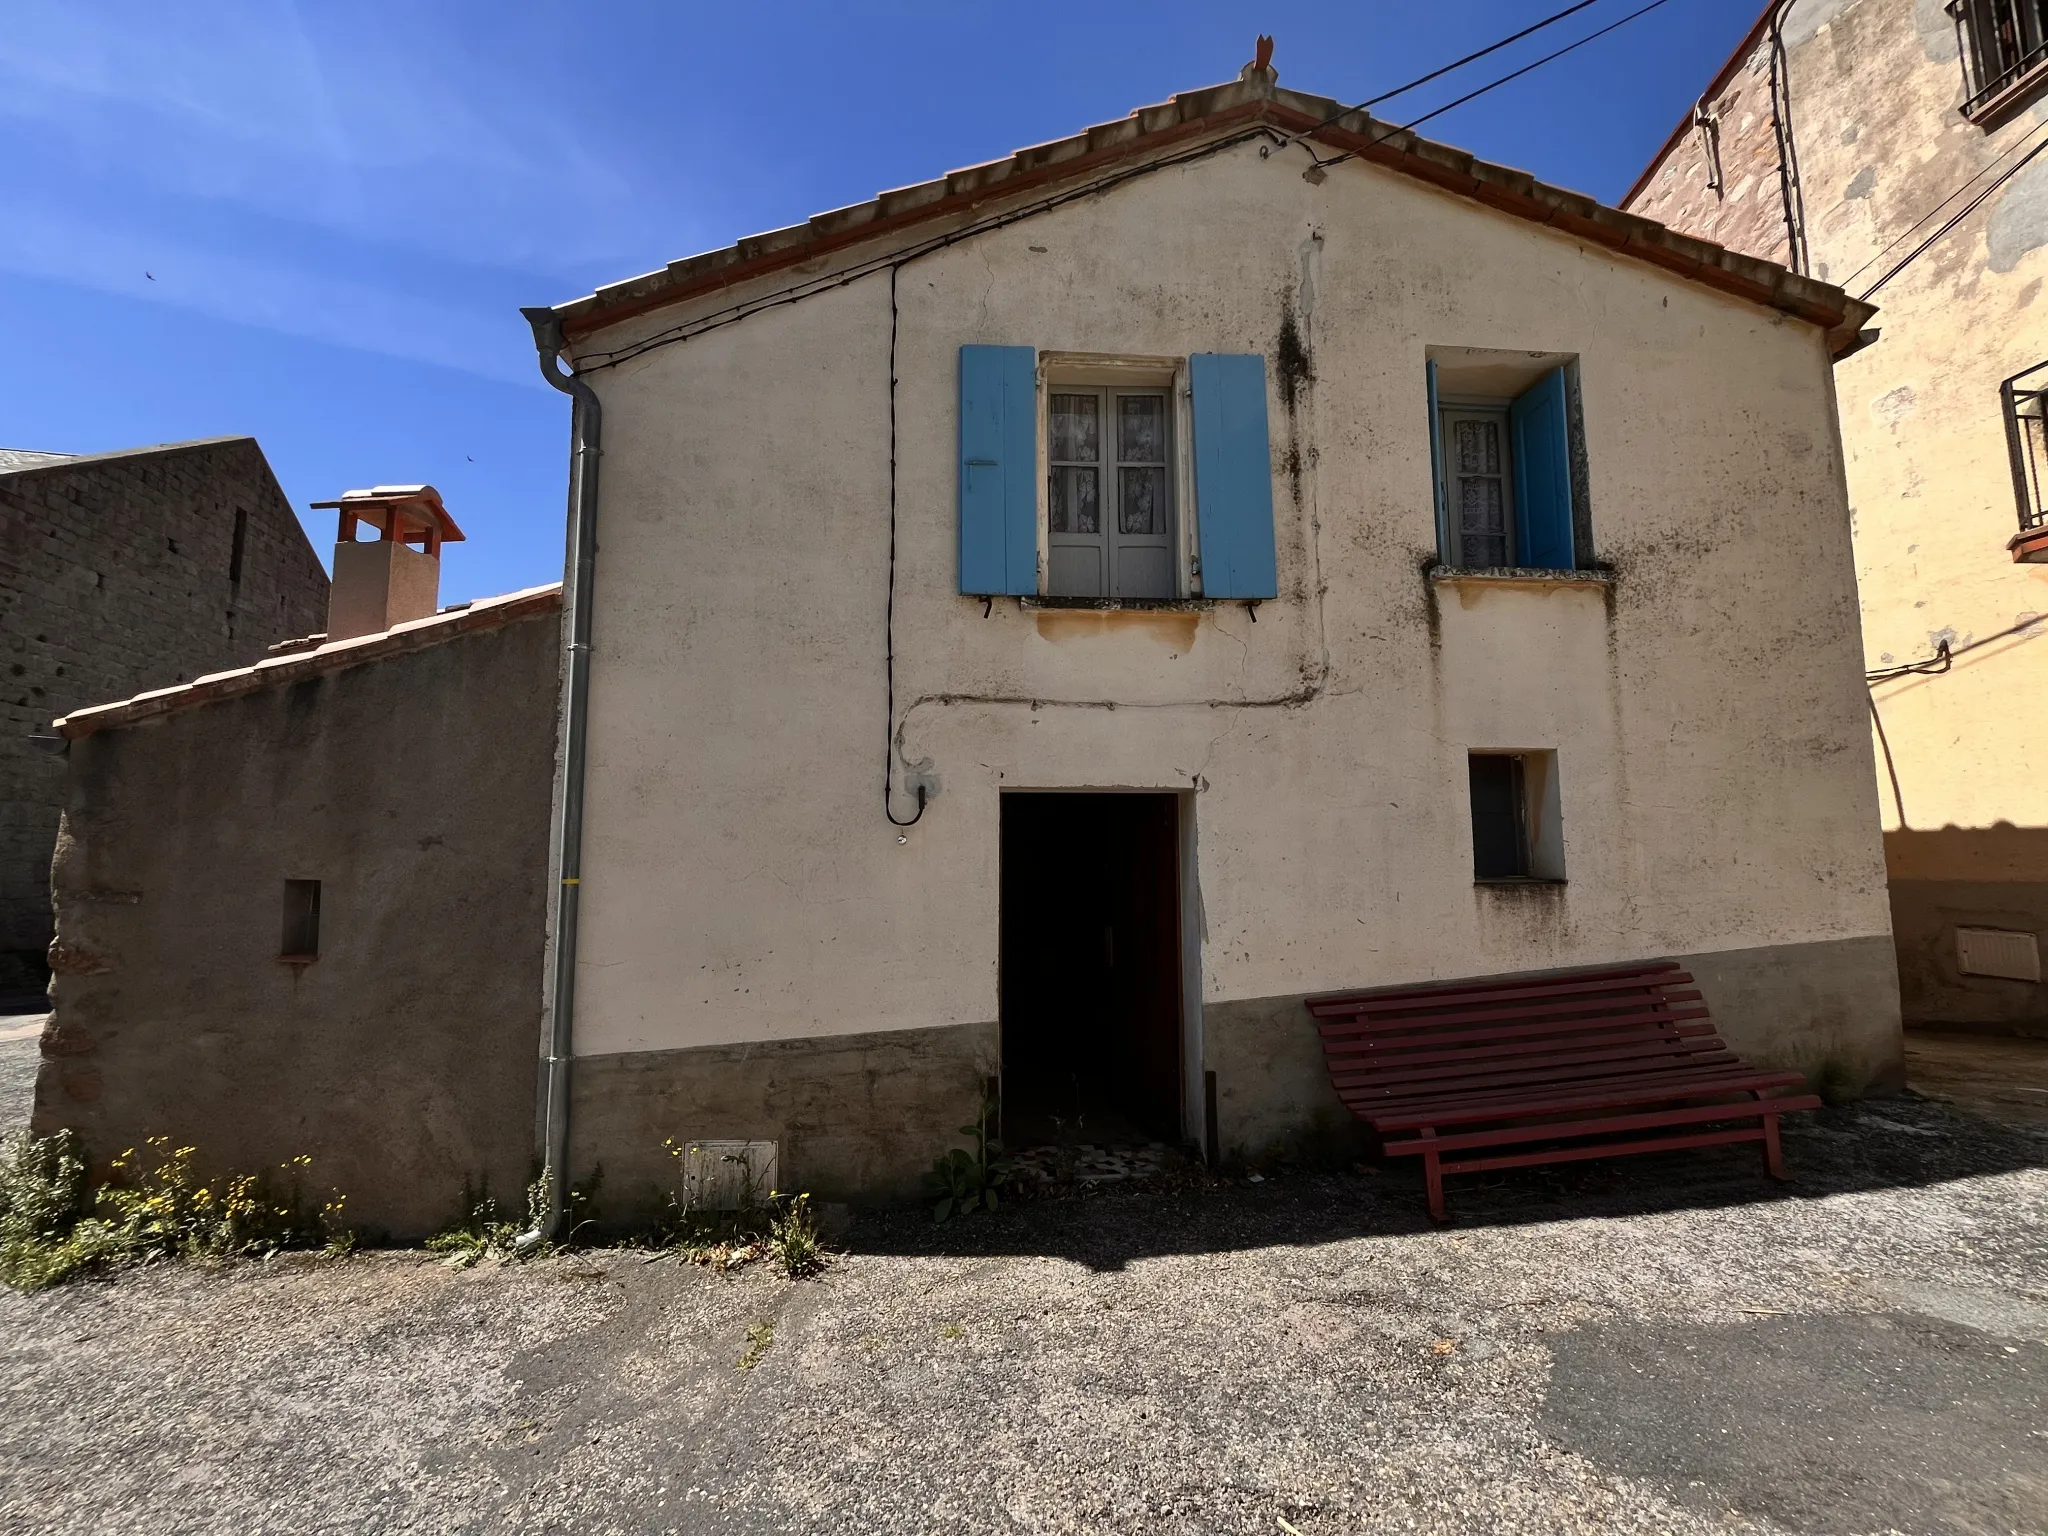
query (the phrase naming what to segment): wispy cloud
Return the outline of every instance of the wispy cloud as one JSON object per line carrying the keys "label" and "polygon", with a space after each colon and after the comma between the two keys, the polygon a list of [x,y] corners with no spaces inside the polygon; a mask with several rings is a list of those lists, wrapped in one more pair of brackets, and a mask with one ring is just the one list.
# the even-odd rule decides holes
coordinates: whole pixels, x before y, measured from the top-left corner
{"label": "wispy cloud", "polygon": [[[135,182],[161,194],[232,203],[275,217],[381,235],[397,245],[501,265],[561,272],[632,249],[673,217],[635,189],[631,153],[586,142],[571,115],[547,101],[545,83],[450,29],[423,7],[334,7],[303,14],[291,7],[194,0],[172,7],[60,5],[30,1],[12,6],[0,39],[0,112],[67,159],[71,173]],[[514,39],[500,26],[491,35],[501,53]]]}
{"label": "wispy cloud", "polygon": [[339,346],[445,366],[492,379],[542,388],[523,324],[513,309],[464,308],[402,290],[166,239],[160,232],[115,226],[45,209],[15,207],[0,224],[0,269],[170,305],[222,319]]}
{"label": "wispy cloud", "polygon": [[325,6],[190,0],[171,7],[13,0],[0,33],[0,144],[18,167],[0,229],[0,267],[335,343],[531,384],[535,374],[513,303],[560,299],[584,288],[588,274],[641,270],[675,254],[679,187],[639,168],[632,146],[592,142],[592,114],[558,109],[528,62],[547,59],[542,16],[500,17],[461,33],[455,15],[423,6]]}

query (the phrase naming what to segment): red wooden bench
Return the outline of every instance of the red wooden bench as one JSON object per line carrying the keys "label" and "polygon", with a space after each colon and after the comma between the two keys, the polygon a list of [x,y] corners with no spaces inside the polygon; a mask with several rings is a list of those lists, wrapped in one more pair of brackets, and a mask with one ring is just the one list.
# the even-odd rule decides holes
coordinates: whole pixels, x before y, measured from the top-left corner
{"label": "red wooden bench", "polygon": [[1337,994],[1310,999],[1334,1086],[1351,1113],[1372,1129],[1382,1154],[1422,1156],[1431,1215],[1445,1221],[1444,1175],[1739,1142],[1760,1141],[1769,1175],[1785,1178],[1779,1136],[1781,1114],[1821,1107],[1798,1073],[1760,1070],[1740,1060],[1716,1037],[1701,993],[1676,962],[1662,961],[1545,974]]}

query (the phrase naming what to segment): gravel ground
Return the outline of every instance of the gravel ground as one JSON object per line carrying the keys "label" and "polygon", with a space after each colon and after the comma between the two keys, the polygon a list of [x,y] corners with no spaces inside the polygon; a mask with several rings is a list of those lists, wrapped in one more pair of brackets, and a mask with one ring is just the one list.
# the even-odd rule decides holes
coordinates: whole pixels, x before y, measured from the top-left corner
{"label": "gravel ground", "polygon": [[1812,1117],[1786,1137],[1796,1186],[1767,1186],[1751,1156],[1716,1151],[1452,1183],[1455,1227],[1430,1229],[1416,1180],[1393,1174],[1310,1175],[1030,1204],[938,1229],[912,1212],[862,1217],[824,1279],[793,1284],[756,1269],[726,1277],[612,1250],[457,1272],[406,1253],[157,1270],[0,1303],[0,1529],[9,1532],[1300,1532],[2043,1532],[2048,1524],[2048,1135],[1912,1095]]}

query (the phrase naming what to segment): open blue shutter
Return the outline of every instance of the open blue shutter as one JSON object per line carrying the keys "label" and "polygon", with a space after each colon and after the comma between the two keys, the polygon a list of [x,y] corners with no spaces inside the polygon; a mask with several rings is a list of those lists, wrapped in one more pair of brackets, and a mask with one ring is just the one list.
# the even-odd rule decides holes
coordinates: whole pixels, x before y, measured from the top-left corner
{"label": "open blue shutter", "polygon": [[1427,398],[1432,478],[1432,496],[1440,560],[1452,565],[1458,564],[1457,554],[1450,536],[1438,385],[1438,370],[1436,360],[1426,361]]}
{"label": "open blue shutter", "polygon": [[1572,569],[1575,565],[1572,531],[1572,504],[1565,382],[1562,367],[1551,372],[1510,405],[1518,565],[1538,569]]}
{"label": "open blue shutter", "polygon": [[960,347],[959,462],[959,591],[971,595],[1029,595],[1037,593],[1037,479],[1035,351],[1032,347],[967,345]]}
{"label": "open blue shutter", "polygon": [[1209,598],[1266,599],[1278,596],[1264,356],[1257,354],[1197,354],[1190,358],[1198,535],[1203,594]]}

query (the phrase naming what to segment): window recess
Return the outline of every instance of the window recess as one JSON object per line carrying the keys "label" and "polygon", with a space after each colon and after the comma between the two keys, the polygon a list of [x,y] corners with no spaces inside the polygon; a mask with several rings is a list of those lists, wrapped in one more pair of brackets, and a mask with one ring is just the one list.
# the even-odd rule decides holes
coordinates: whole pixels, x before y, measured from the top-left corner
{"label": "window recess", "polygon": [[1475,883],[1561,882],[1565,879],[1557,757],[1553,750],[1507,751],[1474,751],[1467,756]]}
{"label": "window recess", "polygon": [[1432,467],[1440,560],[1453,569],[1573,570],[1590,558],[1590,530],[1576,361],[1539,354],[1491,352],[1474,349],[1433,349],[1426,365]]}
{"label": "window recess", "polygon": [[285,962],[299,964],[313,962],[319,955],[321,881],[288,879],[283,882],[282,927],[279,959]]}
{"label": "window recess", "polygon": [[1955,26],[1964,84],[1963,116],[1986,130],[2001,126],[2039,97],[2048,86],[2048,0],[1952,0],[1947,9]]}
{"label": "window recess", "polygon": [[2048,477],[2048,420],[2044,420],[2044,396],[2048,396],[2048,363],[2043,363],[2006,379],[2001,385],[2001,402],[2018,514],[2018,532],[2007,544],[2015,563],[2048,563],[2048,493],[2044,493],[2044,477]]}

